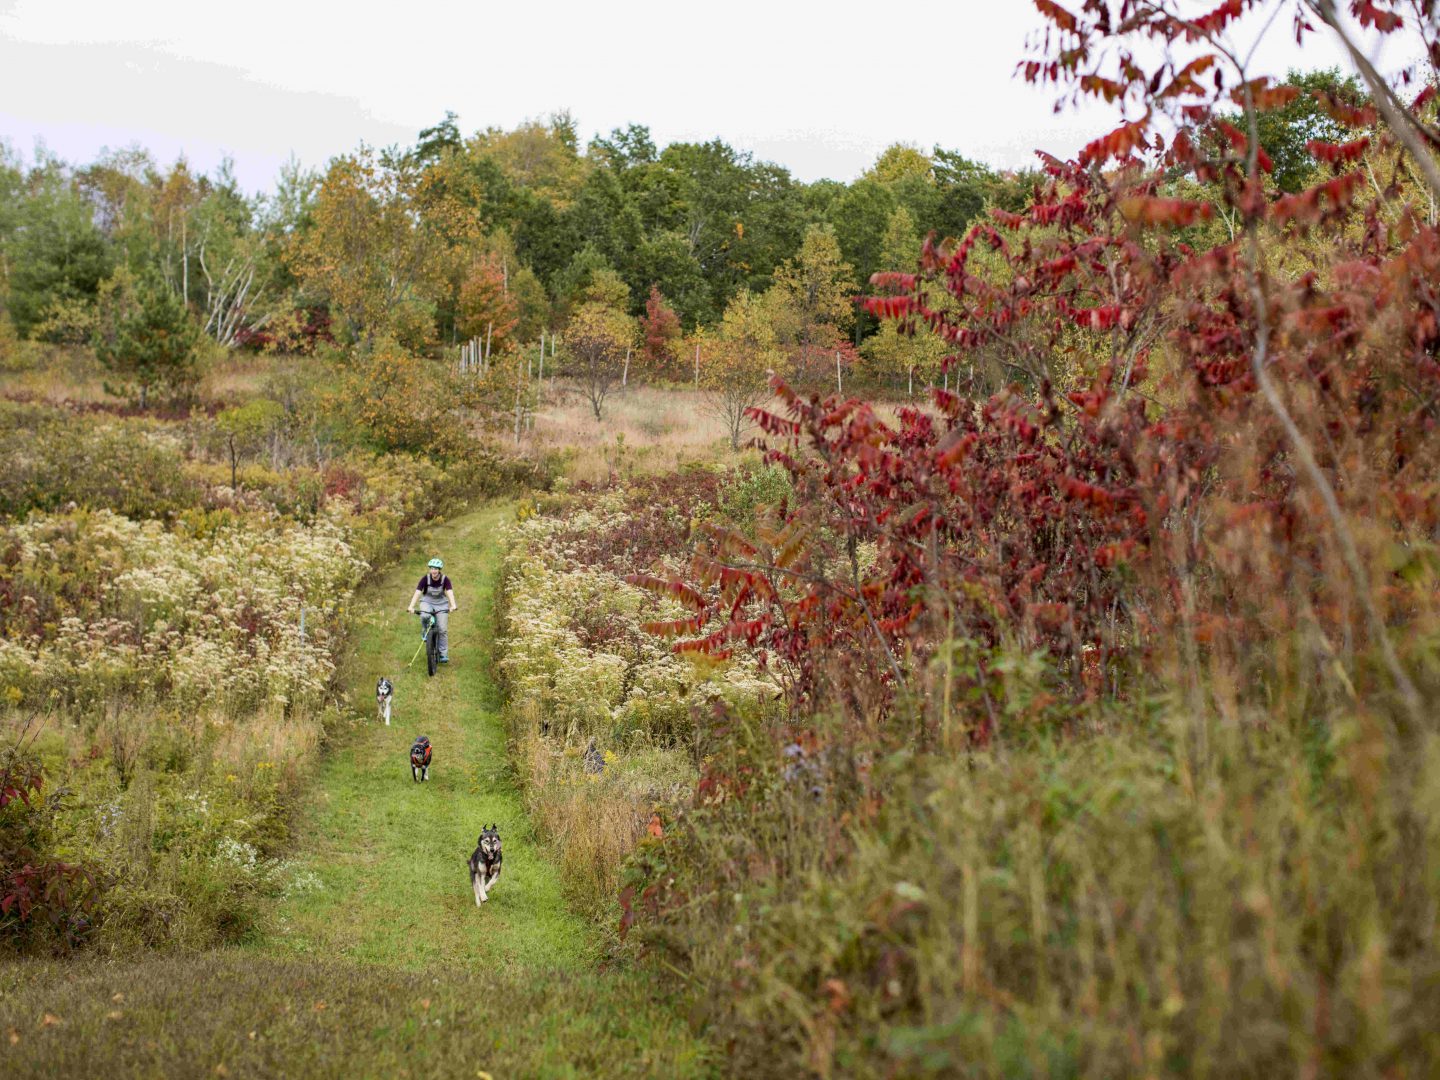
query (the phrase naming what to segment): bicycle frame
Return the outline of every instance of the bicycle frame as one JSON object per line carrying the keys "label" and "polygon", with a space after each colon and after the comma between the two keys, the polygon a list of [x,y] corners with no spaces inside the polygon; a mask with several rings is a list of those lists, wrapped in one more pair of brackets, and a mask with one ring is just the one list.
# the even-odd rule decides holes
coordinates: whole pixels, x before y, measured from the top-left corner
{"label": "bicycle frame", "polygon": [[421,619],[422,631],[422,647],[427,655],[427,672],[429,676],[435,676],[438,664],[438,612],[423,609],[417,612]]}

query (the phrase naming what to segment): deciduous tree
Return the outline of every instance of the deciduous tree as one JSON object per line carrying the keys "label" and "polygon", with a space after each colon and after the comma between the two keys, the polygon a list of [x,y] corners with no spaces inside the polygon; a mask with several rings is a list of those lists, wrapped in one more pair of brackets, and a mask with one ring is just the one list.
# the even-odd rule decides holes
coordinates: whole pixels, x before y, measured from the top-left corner
{"label": "deciduous tree", "polygon": [[519,323],[519,314],[515,296],[510,293],[507,270],[494,257],[485,257],[476,261],[462,283],[459,295],[456,324],[459,335],[465,339],[480,337],[493,352],[508,346]]}
{"label": "deciduous tree", "polygon": [[623,311],[605,303],[592,301],[581,304],[566,325],[562,338],[563,372],[573,380],[591,407],[596,421],[602,418],[604,403],[623,383],[627,353],[634,345],[634,323]]}
{"label": "deciduous tree", "polygon": [[292,266],[304,290],[327,303],[351,340],[370,343],[389,333],[403,343],[421,344],[433,336],[433,306],[442,267],[434,257],[433,236],[418,226],[409,201],[414,178],[400,163],[378,161],[372,151],[364,149],[357,154],[335,158],[323,179],[311,210],[312,227],[293,238],[289,254]]}
{"label": "deciduous tree", "polygon": [[640,319],[641,345],[645,366],[652,372],[674,373],[680,361],[679,352],[682,334],[679,318],[666,301],[657,285],[652,284],[646,303],[645,311]]}
{"label": "deciduous tree", "polygon": [[794,358],[792,365],[804,377],[814,379],[828,364],[829,359],[853,321],[853,305],[858,290],[851,277],[853,269],[842,257],[834,231],[822,226],[813,226],[807,231],[799,252],[776,271],[772,298],[775,330],[780,343],[792,351]]}
{"label": "deciduous tree", "polygon": [[766,299],[742,290],[728,305],[717,334],[702,352],[700,386],[708,392],[710,409],[724,423],[732,449],[739,449],[741,436],[752,426],[751,411],[770,399],[769,378],[784,374],[784,354],[778,344],[773,324],[773,313]]}

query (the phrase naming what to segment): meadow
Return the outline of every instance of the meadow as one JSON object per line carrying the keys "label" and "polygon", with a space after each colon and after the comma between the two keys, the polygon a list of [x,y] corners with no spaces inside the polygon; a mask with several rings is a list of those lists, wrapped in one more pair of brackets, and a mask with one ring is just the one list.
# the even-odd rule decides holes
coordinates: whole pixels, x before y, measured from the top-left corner
{"label": "meadow", "polygon": [[[1431,1077],[1440,1058],[1440,375],[1440,168],[1434,70],[1389,83],[1358,61],[1394,35],[1433,56],[1435,20],[1400,1],[1304,8],[1357,57],[1357,71],[1257,75],[1231,35],[1291,8],[1257,0],[1184,21],[1163,4],[1036,5],[1050,32],[1034,39],[1019,74],[1069,102],[1093,97],[1116,121],[1072,158],[1006,177],[943,152],[893,146],[853,185],[800,185],[713,145],[655,148],[637,128],[581,150],[563,120],[465,136],[443,125],[393,153],[358,150],[258,201],[176,169],[0,165],[0,282],[0,733],[0,1058],[18,1074],[571,1075],[898,1077]],[[421,564],[435,552],[457,583],[453,662],[432,681],[413,667],[417,629],[401,611]],[[267,282],[266,302],[246,306],[183,275],[192,234],[163,227],[176,213]],[[462,863],[485,821],[505,835],[506,876],[477,912]],[[410,783],[403,750],[422,731],[436,742],[434,782]],[[396,679],[396,726],[377,724],[368,698],[380,673]]]}

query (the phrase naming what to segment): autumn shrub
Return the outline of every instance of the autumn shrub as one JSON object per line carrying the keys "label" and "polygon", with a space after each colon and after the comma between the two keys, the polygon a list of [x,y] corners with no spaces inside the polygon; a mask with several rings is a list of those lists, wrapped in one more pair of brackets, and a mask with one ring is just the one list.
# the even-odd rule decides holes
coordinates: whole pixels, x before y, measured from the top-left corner
{"label": "autumn shrub", "polygon": [[714,491],[714,475],[686,483],[661,480],[643,481],[634,489],[600,490],[545,500],[540,515],[529,509],[512,528],[504,564],[497,640],[513,754],[520,768],[528,808],[542,833],[553,839],[571,893],[589,908],[614,904],[620,864],[658,808],[681,798],[694,781],[697,726],[719,706],[752,716],[772,711],[780,689],[751,662],[679,657],[645,630],[646,624],[682,614],[682,608],[625,583],[614,570],[643,551],[656,559],[689,530],[696,492]]}
{"label": "autumn shrub", "polygon": [[726,476],[717,494],[719,511],[745,533],[752,533],[767,509],[781,507],[792,495],[790,478],[782,468],[774,465],[759,467],[741,467],[731,470]]}
{"label": "autumn shrub", "polygon": [[180,443],[175,432],[161,425],[137,421],[96,418],[45,405],[0,401],[0,456],[7,464],[0,476],[0,517],[21,517],[32,510],[54,510],[71,503],[88,507],[105,507],[136,518],[167,516],[196,503],[200,494],[186,472]]}
{"label": "autumn shrub", "polygon": [[441,457],[451,456],[466,443],[454,411],[459,402],[456,387],[449,381],[449,367],[386,342],[352,360],[340,393],[340,404],[355,423],[359,432],[377,449],[432,452]]}
{"label": "autumn shrub", "polygon": [[103,868],[65,857],[64,844],[57,839],[56,822],[68,793],[63,790],[45,791],[45,769],[34,752],[32,732],[25,730],[0,753],[0,947],[28,951],[68,951],[90,940],[94,930],[93,915],[97,899],[106,882]]}
{"label": "autumn shrub", "polygon": [[[1330,25],[1362,70],[1371,99],[1360,104],[1316,91],[1315,106],[1348,132],[1347,142],[1310,141],[1316,184],[1296,193],[1275,188],[1257,118],[1309,91],[1259,76],[1231,34],[1242,24],[1263,32],[1284,5],[1252,0],[1184,19],[1168,4],[1038,4],[1046,24],[1024,76],[1134,109],[1069,162],[1049,157],[1028,206],[994,210],[957,240],[931,238],[914,273],[876,275],[868,311],[947,342],[946,386],[889,420],[871,403],[774,386],[783,406],[751,413],[791,491],[748,532],[711,520],[679,575],[641,566],[627,579],[686,609],[666,626],[680,652],[751,657],[786,688],[789,713],[780,724],[718,719],[696,731],[702,774],[690,801],[637,845],[622,894],[622,927],[712,988],[712,1022],[752,1075],[1429,1075],[1434,1062],[1437,793],[1436,386],[1439,167],[1433,153],[1434,87],[1405,98],[1372,72],[1333,3],[1303,4],[1297,35]],[[1379,1],[1348,5],[1372,38],[1418,29],[1416,54],[1433,47],[1434,23],[1416,6]]]}

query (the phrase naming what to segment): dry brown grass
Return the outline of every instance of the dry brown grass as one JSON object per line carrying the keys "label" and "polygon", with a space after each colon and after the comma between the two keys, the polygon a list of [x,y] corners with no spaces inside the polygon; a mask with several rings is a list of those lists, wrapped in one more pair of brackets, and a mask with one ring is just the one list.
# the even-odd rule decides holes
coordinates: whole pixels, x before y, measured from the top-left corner
{"label": "dry brown grass", "polygon": [[526,809],[538,832],[549,840],[560,865],[562,879],[572,899],[586,906],[607,904],[618,892],[620,867],[642,833],[648,807],[627,786],[584,772],[577,758],[534,732],[525,734],[514,748],[525,775]]}
{"label": "dry brown grass", "polygon": [[[521,445],[531,453],[570,452],[565,474],[575,482],[601,481],[619,473],[666,473],[689,461],[734,458],[725,424],[712,406],[709,393],[683,388],[634,387],[613,395],[605,404],[601,420],[596,420],[587,400],[562,380],[556,380],[548,387],[533,420],[533,428],[522,435]],[[894,424],[900,403],[876,403],[880,418]],[[742,438],[742,446],[759,433],[753,425]],[[780,410],[779,399],[771,399],[763,407]]]}
{"label": "dry brown grass", "polygon": [[269,377],[282,367],[314,362],[303,357],[275,354],[263,354],[230,352],[223,354],[208,365],[197,394],[203,401],[232,403],[245,400],[260,393]]}
{"label": "dry brown grass", "polygon": [[[106,392],[107,373],[89,348],[24,343],[24,353],[11,356],[9,364],[0,364],[0,395],[35,399],[56,404],[62,403],[122,405],[124,401]],[[293,356],[230,352],[216,349],[203,363],[203,373],[196,390],[196,398],[203,405],[226,405],[252,397],[260,392],[271,375],[284,366],[310,362]]]}
{"label": "dry brown grass", "polygon": [[673,754],[638,743],[620,752],[607,754],[602,773],[586,771],[580,746],[540,734],[541,710],[533,700],[517,700],[510,704],[511,755],[521,776],[526,809],[538,832],[550,841],[570,900],[586,910],[602,911],[614,904],[619,888],[621,866],[645,832],[655,806],[689,790],[695,779],[693,771]]}
{"label": "dry brown grass", "polygon": [[67,401],[85,403],[113,401],[103,390],[104,372],[91,351],[86,349],[26,342],[6,354],[4,363],[0,365],[0,395],[30,398],[56,403]]}
{"label": "dry brown grass", "polygon": [[559,380],[547,392],[534,418],[533,428],[521,440],[533,453],[572,451],[566,472],[573,481],[597,481],[625,471],[660,472],[672,470],[682,463],[731,454],[722,422],[708,410],[705,394],[683,389],[631,388],[617,394],[606,402],[601,420],[596,420],[587,401]]}

